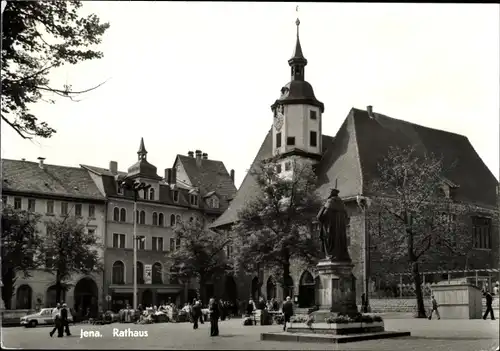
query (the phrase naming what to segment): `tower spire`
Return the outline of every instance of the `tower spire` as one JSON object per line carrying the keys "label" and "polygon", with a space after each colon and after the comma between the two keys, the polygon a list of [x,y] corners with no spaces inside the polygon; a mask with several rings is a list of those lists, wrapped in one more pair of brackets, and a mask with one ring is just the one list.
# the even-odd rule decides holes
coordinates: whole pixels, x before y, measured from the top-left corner
{"label": "tower spire", "polygon": [[[296,43],[294,51],[293,56],[288,62],[292,70],[291,74],[292,76],[292,80],[304,80],[304,68],[307,64],[307,61],[304,56],[302,50],[300,42],[299,34],[300,20],[297,14],[296,25]],[[298,14],[298,7],[297,5],[296,10]]]}
{"label": "tower spire", "polygon": [[143,137],[141,137],[141,140],[139,149],[137,153],[138,153],[138,160],[144,159],[145,160],[146,160],[147,152],[145,148]]}

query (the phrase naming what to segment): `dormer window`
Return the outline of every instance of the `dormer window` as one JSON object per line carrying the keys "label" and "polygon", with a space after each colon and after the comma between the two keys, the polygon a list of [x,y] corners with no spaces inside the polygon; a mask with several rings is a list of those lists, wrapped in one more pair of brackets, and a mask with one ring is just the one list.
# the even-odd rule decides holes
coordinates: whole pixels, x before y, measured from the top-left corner
{"label": "dormer window", "polygon": [[119,195],[123,195],[124,191],[123,193],[123,188],[121,187],[119,183],[117,185],[117,194]]}
{"label": "dormer window", "polygon": [[155,200],[155,190],[152,188],[150,188],[149,191],[149,200]]}
{"label": "dormer window", "polygon": [[177,203],[179,200],[179,192],[176,190],[174,190],[173,193],[173,201]]}
{"label": "dormer window", "polygon": [[312,120],[316,120],[317,118],[317,111],[315,110],[310,110],[310,119]]}
{"label": "dormer window", "polygon": [[287,137],[287,146],[294,146],[295,144],[295,137]]}
{"label": "dormer window", "polygon": [[198,195],[195,195],[191,194],[190,197],[190,204],[193,206],[198,206]]}
{"label": "dormer window", "polygon": [[208,199],[208,204],[210,208],[219,208],[219,200],[216,196],[212,196],[212,197]]}

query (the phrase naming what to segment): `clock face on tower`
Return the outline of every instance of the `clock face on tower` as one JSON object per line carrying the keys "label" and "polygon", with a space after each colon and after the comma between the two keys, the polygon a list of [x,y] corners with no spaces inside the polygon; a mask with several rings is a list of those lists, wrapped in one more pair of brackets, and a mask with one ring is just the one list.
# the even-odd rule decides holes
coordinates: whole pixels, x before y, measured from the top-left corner
{"label": "clock face on tower", "polygon": [[277,131],[280,131],[283,125],[284,117],[282,113],[280,112],[278,112],[275,118],[274,122],[274,126]]}

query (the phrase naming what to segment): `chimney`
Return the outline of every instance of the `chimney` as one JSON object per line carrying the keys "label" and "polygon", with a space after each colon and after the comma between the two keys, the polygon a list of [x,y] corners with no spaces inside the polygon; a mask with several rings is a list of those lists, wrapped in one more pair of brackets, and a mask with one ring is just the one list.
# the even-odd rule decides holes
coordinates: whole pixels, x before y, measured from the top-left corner
{"label": "chimney", "polygon": [[38,157],[39,163],[39,167],[42,169],[44,169],[44,162],[45,158],[43,157]]}
{"label": "chimney", "polygon": [[207,153],[203,153],[202,155],[202,159],[207,160],[208,158],[208,154]]}
{"label": "chimney", "polygon": [[118,173],[118,166],[116,161],[110,161],[109,165],[109,169],[112,174],[115,175]]}
{"label": "chimney", "polygon": [[232,181],[234,185],[235,179],[235,172],[233,168],[230,172],[230,176],[232,180]]}
{"label": "chimney", "polygon": [[194,152],[193,151],[189,151],[188,154],[189,157],[194,157]]}
{"label": "chimney", "polygon": [[201,165],[201,158],[202,154],[201,150],[197,150],[195,151],[196,157],[196,163],[199,168]]}
{"label": "chimney", "polygon": [[170,168],[168,168],[164,170],[164,181],[168,183],[169,185],[171,181],[172,172],[172,169]]}
{"label": "chimney", "polygon": [[176,184],[176,173],[177,169],[176,168],[172,168],[171,171],[170,181],[169,184],[174,185]]}
{"label": "chimney", "polygon": [[370,105],[367,106],[367,111],[370,118],[373,118],[373,107]]}

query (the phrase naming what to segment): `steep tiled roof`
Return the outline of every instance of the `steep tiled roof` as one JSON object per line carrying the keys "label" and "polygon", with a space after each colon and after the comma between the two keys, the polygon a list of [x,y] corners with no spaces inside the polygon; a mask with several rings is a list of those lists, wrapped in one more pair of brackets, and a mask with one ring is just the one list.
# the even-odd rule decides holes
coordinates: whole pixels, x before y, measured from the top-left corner
{"label": "steep tiled roof", "polygon": [[81,168],[70,167],[44,164],[43,169],[36,162],[2,159],[3,190],[7,191],[67,197],[73,198],[95,200],[106,200],[86,170]]}
{"label": "steep tiled roof", "polygon": [[220,210],[225,210],[228,205],[228,201],[234,197],[237,191],[235,186],[223,162],[209,159],[202,159],[199,167],[195,158],[178,154],[176,162],[180,162],[193,186],[200,188],[200,192],[202,197],[206,194],[213,191],[219,196]]}
{"label": "steep tiled roof", "polygon": [[[447,180],[459,186],[455,196],[456,200],[487,206],[496,206],[496,189],[498,181],[481,159],[465,136],[421,126],[375,113],[371,118],[366,111],[353,108],[348,115],[334,138],[323,136],[323,156],[316,169],[319,183],[319,195],[324,198],[328,195],[331,188],[336,187],[340,190],[340,197],[348,197],[366,193],[367,187],[378,175],[377,165],[382,157],[386,156],[391,146],[407,147],[413,145],[421,152],[433,153],[438,157],[442,156],[446,167],[455,162],[455,166],[445,176]],[[246,202],[259,194],[254,177],[247,173],[237,194],[227,210],[210,226],[214,228],[236,222],[238,212]],[[272,155],[272,136],[270,130],[250,168],[254,169],[259,161]]]}
{"label": "steep tiled roof", "polygon": [[434,129],[400,120],[376,113],[371,119],[366,110],[352,109],[351,113],[354,117],[356,134],[363,177],[364,189],[366,193],[366,186],[378,175],[377,164],[383,156],[387,155],[390,146],[406,147],[412,145],[416,146],[419,152],[433,153],[438,157],[443,157],[445,168],[454,163],[455,164],[445,176],[447,180],[459,186],[456,192],[455,200],[476,203],[480,205],[496,206],[496,188],[498,181],[481,159],[466,136],[445,131]]}
{"label": "steep tiled roof", "polygon": [[[243,208],[245,204],[260,194],[260,190],[257,184],[255,177],[250,174],[248,171],[235,197],[231,202],[228,209],[210,226],[213,228],[236,222],[238,215],[238,211]],[[260,161],[261,161],[272,156],[272,131],[269,130],[251,166],[250,170],[256,170]],[[323,135],[322,143],[323,147],[323,150],[328,150],[333,145],[333,138],[330,136]]]}

